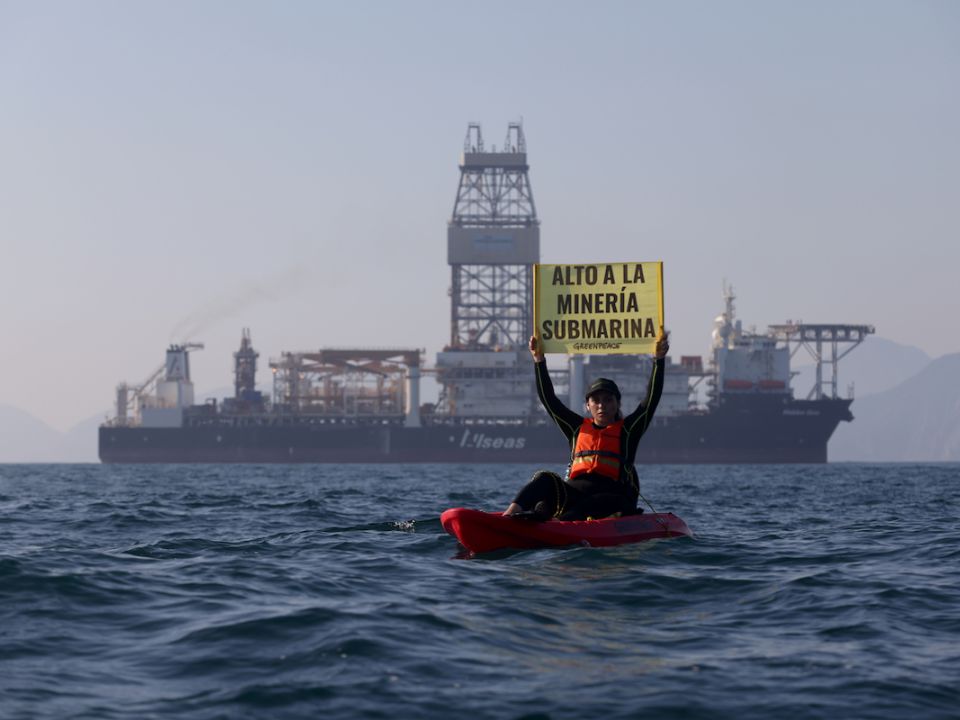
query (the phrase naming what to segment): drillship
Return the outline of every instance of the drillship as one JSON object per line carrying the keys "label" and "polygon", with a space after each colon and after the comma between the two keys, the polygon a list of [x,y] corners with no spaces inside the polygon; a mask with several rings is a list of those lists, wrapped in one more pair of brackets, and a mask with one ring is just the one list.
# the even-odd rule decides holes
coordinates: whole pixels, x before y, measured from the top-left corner
{"label": "drillship", "polygon": [[[542,410],[537,399],[527,341],[532,331],[533,264],[539,262],[540,240],[522,125],[510,123],[503,149],[485,149],[480,125],[470,123],[460,161],[460,181],[447,232],[447,252],[451,273],[451,337],[430,368],[422,362],[424,351],[414,348],[362,349],[323,348],[304,352],[285,352],[269,362],[274,384],[268,398],[256,385],[258,355],[246,328],[235,354],[234,397],[195,404],[189,354],[203,345],[188,343],[169,346],[165,362],[144,383],[118,385],[115,416],[99,428],[99,458],[106,463],[336,463],[517,462],[562,463],[569,451],[563,436]],[[764,333],[746,332],[735,315],[733,291],[725,287],[723,312],[715,319],[710,357],[685,356],[667,360],[663,395],[652,427],[639,446],[639,463],[826,463],[828,440],[840,422],[852,420],[851,399],[838,396],[837,362],[875,330],[868,325],[786,323],[769,327]],[[613,377],[621,387],[624,407],[634,408],[645,390],[652,360],[644,356],[576,355],[550,370],[558,393],[572,407],[582,407],[587,378]],[[816,362],[816,383],[804,399],[795,398],[791,386],[791,356],[802,345]],[[437,403],[420,403],[420,379],[425,373],[434,376],[439,387]]]}

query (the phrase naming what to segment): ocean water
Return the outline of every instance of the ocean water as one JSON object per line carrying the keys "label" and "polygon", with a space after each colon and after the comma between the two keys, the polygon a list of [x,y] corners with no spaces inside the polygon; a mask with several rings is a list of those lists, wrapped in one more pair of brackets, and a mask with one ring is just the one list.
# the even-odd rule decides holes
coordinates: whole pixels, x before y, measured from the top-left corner
{"label": "ocean water", "polygon": [[0,717],[5,718],[551,718],[960,718],[960,465],[835,465],[820,466],[677,466],[645,468],[641,489],[659,511],[672,511],[686,519],[696,537],[602,549],[580,547],[465,556],[437,518],[448,507],[502,508],[535,468],[530,466],[0,466]]}

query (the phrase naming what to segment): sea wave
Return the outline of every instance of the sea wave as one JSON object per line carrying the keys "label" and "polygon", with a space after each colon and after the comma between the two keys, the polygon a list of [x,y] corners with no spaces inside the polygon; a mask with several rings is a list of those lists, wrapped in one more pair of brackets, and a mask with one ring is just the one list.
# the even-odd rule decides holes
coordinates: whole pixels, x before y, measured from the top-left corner
{"label": "sea wave", "polygon": [[955,520],[960,494],[957,465],[653,467],[644,474],[644,495],[687,520],[695,536],[608,548],[578,547],[469,555],[441,529],[438,514],[448,506],[502,507],[533,470],[525,466],[417,466],[313,468],[300,466],[198,467],[6,466],[0,469],[0,687],[4,718],[444,717],[468,712],[474,718],[686,717],[835,718],[956,717],[960,671],[960,535]]}

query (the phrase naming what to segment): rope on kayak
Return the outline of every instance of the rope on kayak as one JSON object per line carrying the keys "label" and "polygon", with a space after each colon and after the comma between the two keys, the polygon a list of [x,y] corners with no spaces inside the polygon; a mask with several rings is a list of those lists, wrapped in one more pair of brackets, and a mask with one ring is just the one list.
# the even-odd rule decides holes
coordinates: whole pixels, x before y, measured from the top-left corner
{"label": "rope on kayak", "polygon": [[658,514],[651,502],[641,494],[638,489],[638,496],[650,507],[654,514]]}
{"label": "rope on kayak", "polygon": [[641,494],[640,494],[638,489],[638,496],[650,507],[653,512],[653,516],[656,521],[662,526],[669,536],[670,532],[668,524],[660,515],[656,510],[650,501]]}

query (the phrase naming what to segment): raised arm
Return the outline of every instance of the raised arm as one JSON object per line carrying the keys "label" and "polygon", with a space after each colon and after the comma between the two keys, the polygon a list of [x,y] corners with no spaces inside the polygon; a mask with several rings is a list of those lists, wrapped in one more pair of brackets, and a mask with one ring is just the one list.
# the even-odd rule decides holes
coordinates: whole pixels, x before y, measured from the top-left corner
{"label": "raised arm", "polygon": [[646,396],[634,412],[625,419],[625,427],[635,442],[644,433],[651,423],[662,394],[664,381],[665,359],[669,351],[669,333],[661,329],[657,341],[654,356],[654,363],[648,383]]}
{"label": "raised arm", "polygon": [[567,438],[571,439],[583,420],[583,416],[565,406],[556,395],[547,368],[544,355],[535,336],[531,336],[528,346],[535,364],[535,374],[538,396],[542,405]]}

